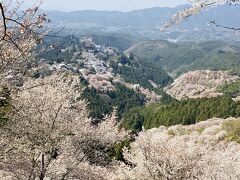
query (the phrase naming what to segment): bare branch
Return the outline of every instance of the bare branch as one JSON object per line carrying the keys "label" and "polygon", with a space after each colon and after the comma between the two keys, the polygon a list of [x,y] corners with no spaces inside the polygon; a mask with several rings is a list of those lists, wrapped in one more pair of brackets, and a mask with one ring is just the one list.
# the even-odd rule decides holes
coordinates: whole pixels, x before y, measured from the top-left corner
{"label": "bare branch", "polygon": [[[176,13],[171,19],[171,20],[166,22],[161,29],[161,31],[163,31],[174,25],[178,24],[184,21],[188,18],[192,16],[198,15],[200,13],[204,10],[219,6],[220,5],[228,4],[231,5],[237,5],[240,1],[238,0],[189,0],[189,1],[192,5],[192,6]],[[228,29],[234,30],[237,29],[238,31],[238,28],[225,27]],[[223,28],[226,26],[222,26]]]}
{"label": "bare branch", "polygon": [[231,27],[218,24],[213,20],[214,21],[211,21],[209,22],[217,27],[220,27],[226,29],[237,31],[240,31],[240,28]]}
{"label": "bare branch", "polygon": [[2,3],[0,3],[0,8],[2,17],[2,21],[4,29],[4,31],[3,35],[0,40],[0,41],[4,40],[7,33],[7,29],[6,20],[4,9]]}

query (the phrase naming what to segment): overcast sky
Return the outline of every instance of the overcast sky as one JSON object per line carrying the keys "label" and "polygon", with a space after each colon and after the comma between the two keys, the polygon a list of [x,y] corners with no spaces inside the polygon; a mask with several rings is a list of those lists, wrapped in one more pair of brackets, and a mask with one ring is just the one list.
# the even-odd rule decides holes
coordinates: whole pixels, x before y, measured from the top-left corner
{"label": "overcast sky", "polygon": [[[78,10],[90,10],[88,9],[95,10],[107,10],[112,11],[110,10],[128,11],[132,10],[148,8],[153,7],[174,7],[178,5],[185,4],[189,1],[186,0],[45,0],[44,4],[41,9],[50,10],[73,11]],[[34,0],[26,0],[26,4],[29,5]]]}

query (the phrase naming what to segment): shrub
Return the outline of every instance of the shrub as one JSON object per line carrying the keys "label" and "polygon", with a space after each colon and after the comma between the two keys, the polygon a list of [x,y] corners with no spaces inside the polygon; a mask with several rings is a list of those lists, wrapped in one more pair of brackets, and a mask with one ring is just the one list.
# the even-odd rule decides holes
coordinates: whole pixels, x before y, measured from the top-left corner
{"label": "shrub", "polygon": [[240,120],[228,120],[230,121],[225,121],[227,122],[223,123],[223,129],[227,131],[227,139],[232,141],[236,141],[236,142],[240,143]]}

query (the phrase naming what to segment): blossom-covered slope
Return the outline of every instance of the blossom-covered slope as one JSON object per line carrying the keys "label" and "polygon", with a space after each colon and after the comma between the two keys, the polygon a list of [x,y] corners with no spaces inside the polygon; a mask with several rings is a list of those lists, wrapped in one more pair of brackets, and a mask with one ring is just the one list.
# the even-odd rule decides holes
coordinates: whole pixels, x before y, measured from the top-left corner
{"label": "blossom-covered slope", "polygon": [[230,75],[227,72],[221,71],[199,70],[195,71],[190,71],[182,75],[173,81],[175,82],[166,88],[166,92],[177,99],[193,98],[210,97],[215,97],[224,94],[217,92],[217,87],[218,87],[224,84],[236,81],[239,77]]}

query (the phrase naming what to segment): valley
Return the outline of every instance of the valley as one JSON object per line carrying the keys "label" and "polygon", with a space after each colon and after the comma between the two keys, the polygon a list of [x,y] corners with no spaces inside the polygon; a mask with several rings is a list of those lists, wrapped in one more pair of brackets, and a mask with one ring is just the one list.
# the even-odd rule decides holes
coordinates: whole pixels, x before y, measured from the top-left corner
{"label": "valley", "polygon": [[[123,127],[127,127],[134,130],[139,130],[143,128],[152,128],[161,125],[174,125],[179,123],[190,124],[203,120],[215,117],[222,118],[238,116],[238,102],[233,102],[239,98],[227,94],[219,89],[223,87],[227,88],[239,80],[239,76],[235,69],[240,62],[238,46],[221,42],[213,42],[213,41],[201,43],[192,42],[174,43],[167,41],[143,41],[137,43],[125,51],[102,44],[97,44],[92,37],[84,37],[80,38],[72,36],[65,39],[56,40],[56,43],[45,43],[38,48],[39,67],[34,73],[41,77],[47,76],[56,71],[73,73],[81,77],[81,83],[84,88],[81,98],[88,101],[88,107],[91,112],[90,115],[96,122],[100,121],[116,107],[117,115],[119,121],[123,119]],[[223,103],[222,108],[236,107],[236,109],[217,110],[215,113],[213,109],[217,103]],[[57,57],[57,59],[52,59],[51,57]],[[181,109],[181,114],[177,109]],[[163,112],[168,114],[163,116]],[[184,115],[181,119],[180,114]],[[216,60],[221,63],[215,63]],[[233,104],[230,107],[228,103]]]}
{"label": "valley", "polygon": [[[0,139],[0,180],[153,180],[240,180],[240,70],[239,1],[218,1],[204,0],[189,2],[185,4],[178,1],[165,2],[155,0],[146,2],[132,0],[126,5],[124,0],[114,2],[106,0],[98,1],[94,0],[83,2],[71,0],[62,2],[53,0],[39,3],[52,4],[55,10],[44,9],[38,4],[32,6],[24,10],[26,4],[7,0],[0,3]],[[64,6],[76,9],[81,4],[78,11],[67,11]],[[120,8],[129,9],[129,11],[116,11]],[[138,9],[144,5],[153,8]],[[160,7],[153,7],[154,2],[160,4]],[[90,7],[96,10],[85,9],[90,3]],[[168,7],[163,7],[164,2]],[[100,11],[95,9],[105,9]]]}

